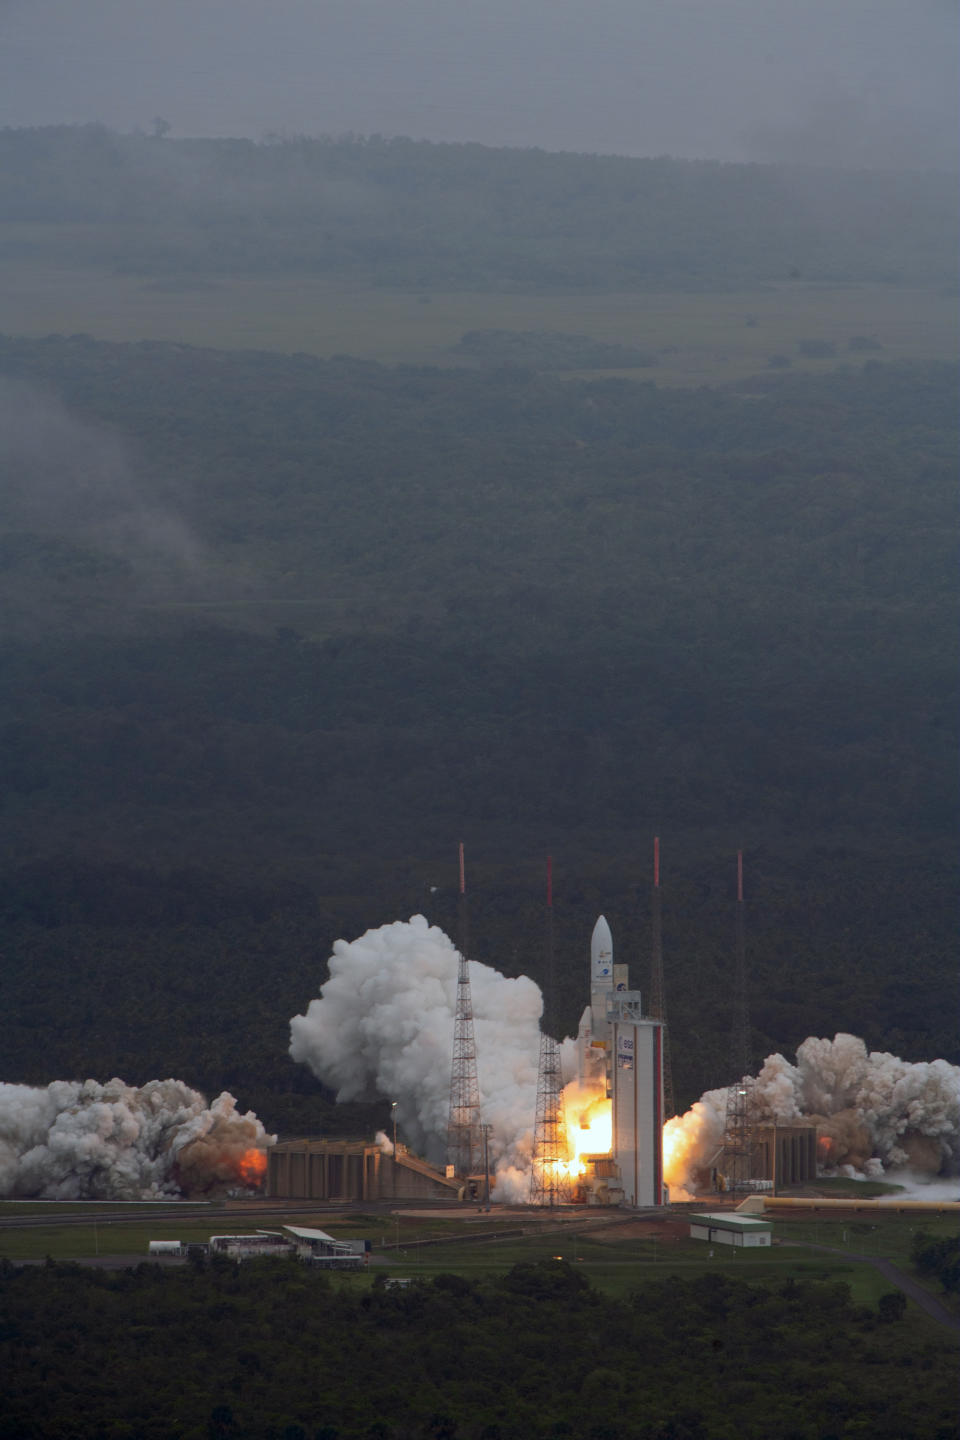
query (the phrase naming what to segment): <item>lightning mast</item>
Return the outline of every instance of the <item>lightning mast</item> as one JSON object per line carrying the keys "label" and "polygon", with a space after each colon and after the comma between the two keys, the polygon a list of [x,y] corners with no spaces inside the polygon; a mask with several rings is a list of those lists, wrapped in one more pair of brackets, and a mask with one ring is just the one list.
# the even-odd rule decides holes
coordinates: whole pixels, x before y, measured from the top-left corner
{"label": "lightning mast", "polygon": [[743,861],[742,850],[737,851],[736,950],[734,984],[734,999],[731,1044],[731,1067],[733,1071],[733,1083],[727,1091],[726,1128],[724,1144],[724,1160],[729,1187],[734,1190],[743,1189],[751,1178],[752,1154],[752,1092],[749,1017],[745,945],[743,876]]}
{"label": "lightning mast", "polygon": [[547,884],[544,997],[540,1036],[537,1098],[533,1154],[533,1171],[531,1185],[531,1203],[544,1206],[555,1206],[570,1200],[570,1179],[563,1171],[563,1163],[568,1159],[562,1095],[563,1085],[559,1044],[552,1033],[556,1026],[554,942],[552,882],[552,857],[547,857]]}
{"label": "lightning mast", "polygon": [[453,1166],[455,1175],[465,1177],[479,1173],[483,1152],[476,1050],[467,950],[467,917],[465,883],[464,847],[462,841],[459,846],[459,897],[458,904],[459,940],[458,976],[447,1137],[447,1164]]}
{"label": "lightning mast", "polygon": [[662,955],[660,867],[659,836],[654,836],[653,884],[651,902],[652,930],[651,989],[649,1007],[650,1017],[662,1021],[662,1046],[664,1105],[664,1118],[669,1119],[675,1115],[675,1109],[670,1054]]}

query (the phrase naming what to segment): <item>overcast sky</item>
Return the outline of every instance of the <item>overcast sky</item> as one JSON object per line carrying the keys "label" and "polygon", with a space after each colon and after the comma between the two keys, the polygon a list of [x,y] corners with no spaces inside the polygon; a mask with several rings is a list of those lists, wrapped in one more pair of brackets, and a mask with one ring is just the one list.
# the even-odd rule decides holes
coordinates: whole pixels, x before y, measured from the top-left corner
{"label": "overcast sky", "polygon": [[819,163],[951,166],[956,160],[957,0],[0,0],[0,124],[13,126],[98,120],[120,130],[147,127],[158,114],[169,120],[175,134],[263,136],[269,133],[377,133],[546,148],[745,159],[801,159]]}

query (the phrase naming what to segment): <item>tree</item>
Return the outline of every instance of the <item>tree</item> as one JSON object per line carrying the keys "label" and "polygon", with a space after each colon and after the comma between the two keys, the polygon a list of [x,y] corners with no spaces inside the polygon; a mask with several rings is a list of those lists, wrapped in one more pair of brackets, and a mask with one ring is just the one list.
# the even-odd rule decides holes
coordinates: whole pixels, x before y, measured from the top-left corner
{"label": "tree", "polygon": [[878,1302],[878,1310],[881,1320],[890,1323],[903,1319],[907,1306],[906,1298],[902,1292],[898,1290],[880,1295]]}

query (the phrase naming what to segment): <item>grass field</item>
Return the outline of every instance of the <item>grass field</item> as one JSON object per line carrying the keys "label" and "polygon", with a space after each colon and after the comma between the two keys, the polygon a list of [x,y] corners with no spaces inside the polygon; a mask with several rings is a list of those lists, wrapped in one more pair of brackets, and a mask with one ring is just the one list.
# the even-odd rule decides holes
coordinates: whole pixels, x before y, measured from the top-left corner
{"label": "grass field", "polygon": [[[452,1236],[517,1228],[516,1223],[495,1218],[466,1225],[460,1219],[395,1217],[388,1215],[347,1214],[336,1216],[291,1210],[284,1214],[252,1212],[249,1219],[238,1220],[233,1216],[219,1216],[215,1207],[188,1207],[182,1219],[150,1218],[149,1213],[121,1225],[96,1223],[97,1213],[144,1210],[139,1206],[86,1207],[90,1212],[90,1225],[57,1225],[57,1213],[49,1206],[0,1205],[0,1257],[13,1260],[62,1259],[84,1259],[100,1255],[147,1256],[149,1240],[176,1239],[184,1242],[207,1241],[212,1233],[246,1234],[261,1229],[276,1229],[285,1224],[323,1229],[333,1235],[370,1240],[375,1249]],[[4,1216],[46,1209],[51,1223],[27,1228],[3,1228]],[[56,1211],[73,1214],[84,1207],[70,1205]],[[460,1247],[452,1247],[454,1255],[462,1254]]]}
{"label": "grass field", "polygon": [[[325,357],[340,353],[382,361],[438,365],[464,363],[448,351],[470,329],[551,330],[585,335],[600,341],[633,344],[656,353],[657,366],[622,373],[672,386],[723,383],[767,371],[770,355],[787,355],[796,369],[822,370],[875,357],[892,360],[956,357],[957,339],[953,299],[939,292],[877,285],[831,285],[789,281],[735,294],[532,294],[454,293],[419,296],[413,293],[343,287],[308,276],[154,279],[23,259],[9,259],[0,264],[0,332],[27,336],[84,333],[106,340],[168,340],[213,347],[301,351]],[[834,358],[806,359],[798,351],[799,341],[825,340],[837,347]],[[874,352],[848,351],[854,336],[873,337],[883,348]]]}
{"label": "grass field", "polygon": [[[374,1263],[364,1275],[343,1283],[369,1284],[377,1273],[428,1279],[446,1271],[477,1279],[504,1272],[514,1264],[560,1257],[577,1266],[597,1289],[621,1299],[639,1286],[671,1274],[694,1276],[720,1270],[755,1284],[779,1283],[786,1277],[844,1281],[858,1304],[873,1305],[892,1286],[873,1266],[859,1263],[858,1256],[886,1257],[912,1275],[909,1256],[914,1233],[920,1227],[939,1237],[953,1232],[953,1217],[898,1215],[774,1221],[775,1245],[770,1249],[744,1250],[685,1239],[626,1238],[579,1232],[573,1223],[560,1232],[544,1234],[531,1226],[528,1234],[494,1238],[498,1232],[519,1228],[517,1220],[495,1216],[468,1224],[458,1218],[349,1213],[319,1217],[316,1213],[252,1214],[249,1222],[227,1217],[218,1222],[215,1210],[170,1221],[143,1220],[117,1225],[68,1225],[52,1224],[26,1229],[1,1228],[6,1207],[0,1208],[0,1257],[15,1260],[86,1259],[109,1255],[146,1258],[150,1239],[207,1240],[211,1233],[239,1233],[291,1224],[319,1227],[337,1235],[371,1239]],[[911,1313],[918,1324],[937,1328],[911,1301]],[[844,1253],[830,1254],[805,1248],[805,1244],[831,1246]],[[456,1243],[454,1237],[471,1234],[471,1243]],[[442,1242],[420,1246],[416,1242],[431,1239]],[[933,1282],[926,1287],[939,1296],[939,1287]]]}

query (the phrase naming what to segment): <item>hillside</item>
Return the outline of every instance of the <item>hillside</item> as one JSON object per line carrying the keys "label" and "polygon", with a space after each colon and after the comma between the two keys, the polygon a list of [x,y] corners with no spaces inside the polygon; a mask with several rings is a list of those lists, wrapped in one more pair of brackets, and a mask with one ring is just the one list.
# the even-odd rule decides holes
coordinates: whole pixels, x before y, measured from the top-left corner
{"label": "hillside", "polygon": [[175,139],[118,134],[90,125],[0,131],[0,261],[28,257],[163,276],[191,274],[200,279],[235,273],[326,274],[343,282],[418,290],[579,291],[732,289],[789,278],[929,285],[956,283],[957,196],[951,177],[933,172],[893,173],[567,154],[377,137],[274,138],[270,141]]}

